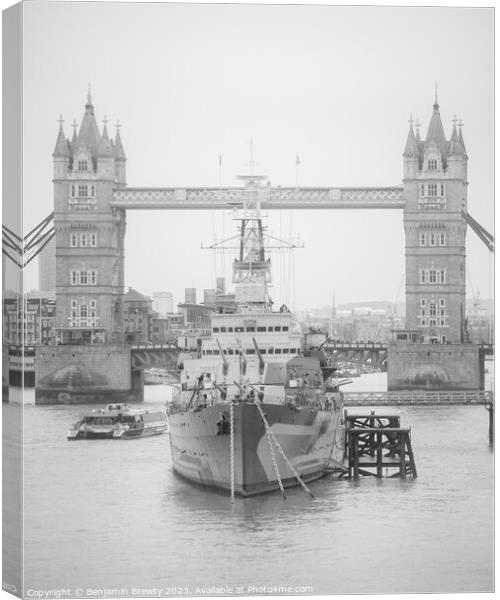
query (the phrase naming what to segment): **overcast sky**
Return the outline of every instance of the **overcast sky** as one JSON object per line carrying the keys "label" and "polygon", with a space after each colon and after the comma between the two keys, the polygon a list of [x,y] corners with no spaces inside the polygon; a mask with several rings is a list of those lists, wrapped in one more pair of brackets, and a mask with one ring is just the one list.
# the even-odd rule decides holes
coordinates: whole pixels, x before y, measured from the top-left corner
{"label": "overcast sky", "polygon": [[[68,3],[39,1],[25,4],[25,49],[24,60],[25,228],[26,232],[52,210],[52,154],[57,134],[59,113],[64,114],[66,136],[71,136],[71,120],[82,121],[88,81],[92,83],[92,96],[99,123],[105,115],[124,124],[121,132],[127,158],[128,186],[218,186],[220,153],[223,158],[222,185],[234,185],[248,158],[248,139],[253,135],[258,170],[270,177],[272,185],[295,185],[295,156],[300,155],[299,184],[306,186],[387,186],[401,184],[404,148],[410,112],[421,120],[424,135],[432,112],[435,80],[439,81],[440,112],[448,138],[454,113],[464,120],[464,137],[469,159],[469,212],[491,232],[493,226],[493,9],[294,6]],[[396,210],[270,212],[268,224],[273,235],[299,234],[306,247],[295,252],[295,284],[290,283],[291,260],[273,256],[276,302],[286,301],[298,309],[329,304],[334,293],[336,301],[403,300],[404,242],[402,211]],[[126,245],[126,283],[147,294],[157,290],[173,291],[176,302],[182,300],[185,287],[210,288],[216,274],[230,276],[231,256],[215,258],[199,246],[234,230],[229,213],[128,211]],[[489,253],[471,230],[467,235],[468,271],[467,295],[479,292],[484,299],[492,288],[488,277]],[[26,271],[26,289],[38,287],[36,263]]]}

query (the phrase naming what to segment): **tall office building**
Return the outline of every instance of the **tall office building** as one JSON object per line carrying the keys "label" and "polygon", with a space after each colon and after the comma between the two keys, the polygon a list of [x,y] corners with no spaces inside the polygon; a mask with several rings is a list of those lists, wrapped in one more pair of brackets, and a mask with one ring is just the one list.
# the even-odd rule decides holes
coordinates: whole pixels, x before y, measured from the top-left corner
{"label": "tall office building", "polygon": [[174,312],[174,301],[172,292],[163,291],[161,292],[153,292],[152,297],[152,307],[154,311],[160,314],[160,316],[165,316]]}
{"label": "tall office building", "polygon": [[188,304],[196,304],[196,288],[185,288],[185,303]]}
{"label": "tall office building", "polygon": [[216,280],[216,294],[219,295],[224,295],[225,293],[225,277],[217,277]]}

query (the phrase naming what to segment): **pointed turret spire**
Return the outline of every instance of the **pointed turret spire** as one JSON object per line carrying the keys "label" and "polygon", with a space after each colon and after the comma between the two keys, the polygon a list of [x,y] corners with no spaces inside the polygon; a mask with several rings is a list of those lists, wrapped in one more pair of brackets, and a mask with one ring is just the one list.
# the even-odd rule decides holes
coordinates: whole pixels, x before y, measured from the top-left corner
{"label": "pointed turret spire", "polygon": [[90,89],[90,83],[87,98],[87,102],[85,106],[85,111],[77,138],[75,147],[84,147],[88,149],[94,157],[96,156],[101,138],[96,120],[94,114],[94,108],[92,104]]}
{"label": "pointed turret spire", "polygon": [[409,121],[410,125],[407,139],[403,155],[405,157],[418,157],[419,153],[417,141],[414,134],[413,126],[414,120],[411,114]]}
{"label": "pointed turret spire", "polygon": [[453,125],[452,134],[450,138],[449,146],[448,155],[452,156],[453,155],[462,155],[462,151],[456,127],[457,119],[455,115],[452,121]]}
{"label": "pointed turret spire", "polygon": [[417,143],[419,143],[421,142],[420,131],[420,127],[421,125],[419,119],[417,118],[415,122],[416,133],[415,136]]}
{"label": "pointed turret spire", "polygon": [[437,83],[436,83],[434,104],[433,107],[433,111],[424,144],[424,149],[431,144],[433,144],[439,148],[444,168],[446,168],[446,159],[448,151],[448,143],[444,131],[440,115],[437,93]]}
{"label": "pointed turret spire", "polygon": [[76,143],[77,135],[76,131],[78,126],[76,119],[74,119],[72,125],[73,129],[73,133],[71,143],[73,144],[75,141]]}
{"label": "pointed turret spire", "polygon": [[92,104],[91,91],[91,84],[89,83],[88,85],[87,102],[85,106],[87,112],[90,112],[93,116],[94,112],[94,109]]}
{"label": "pointed turret spire", "polygon": [[426,136],[425,143],[428,144],[433,141],[436,145],[441,146],[446,143],[446,139],[443,127],[441,120],[439,109],[439,105],[437,102],[437,95],[433,107],[433,111]]}
{"label": "pointed turret spire", "polygon": [[63,124],[64,121],[61,114],[58,121],[60,125],[57,139],[53,155],[54,158],[69,158],[70,156],[69,145],[68,140],[64,137]]}
{"label": "pointed turret spire", "polygon": [[458,129],[459,127],[458,134],[458,139],[464,156],[467,156],[466,150],[463,138],[462,131],[463,123],[461,119],[458,122]]}
{"label": "pointed turret spire", "polygon": [[117,121],[116,126],[116,132],[114,144],[113,146],[116,159],[125,161],[126,159],[121,139],[120,133],[120,129],[121,125],[119,121]]}
{"label": "pointed turret spire", "polygon": [[105,115],[103,122],[104,123],[102,136],[99,144],[98,151],[98,157],[103,158],[113,158],[114,154],[112,146],[110,142],[107,130],[107,123],[108,121]]}
{"label": "pointed turret spire", "polygon": [[104,115],[103,124],[103,129],[102,138],[108,140],[109,142],[109,138],[107,130],[107,124],[109,121],[106,115]]}

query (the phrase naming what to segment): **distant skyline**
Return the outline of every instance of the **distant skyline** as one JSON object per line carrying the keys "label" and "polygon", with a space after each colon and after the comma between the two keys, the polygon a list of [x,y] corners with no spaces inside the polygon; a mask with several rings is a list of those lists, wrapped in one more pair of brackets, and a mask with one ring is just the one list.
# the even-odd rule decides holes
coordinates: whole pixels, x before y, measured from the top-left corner
{"label": "distant skyline", "polygon": [[[59,113],[63,114],[66,137],[70,137],[73,117],[80,123],[89,80],[98,122],[107,115],[113,125],[117,118],[124,124],[121,133],[127,158],[127,179],[129,187],[233,186],[248,160],[248,139],[254,137],[257,168],[269,176],[272,185],[296,185],[313,186],[390,186],[401,184],[404,148],[410,113],[419,118],[425,134],[434,102],[434,82],[438,80],[441,116],[448,138],[454,114],[463,119],[465,143],[469,157],[469,213],[493,233],[493,9],[445,8],[145,4],[36,2],[25,4],[24,108],[25,224],[26,232],[52,210],[52,155],[57,133]],[[306,248],[296,250],[293,261],[273,255],[274,301],[299,309],[330,304],[334,293],[337,303],[380,299],[398,302],[404,300],[404,235],[401,210],[270,211],[269,232],[281,238],[299,234]],[[214,256],[199,246],[235,232],[230,212],[127,211],[126,284],[150,296],[157,289],[171,290],[177,300],[183,297],[185,287],[214,288],[216,275],[230,280],[231,256]],[[483,244],[470,229],[467,235],[468,274],[467,295],[493,296],[491,257]],[[26,269],[25,289],[38,287],[36,261]],[[296,155],[301,160],[296,174]]]}

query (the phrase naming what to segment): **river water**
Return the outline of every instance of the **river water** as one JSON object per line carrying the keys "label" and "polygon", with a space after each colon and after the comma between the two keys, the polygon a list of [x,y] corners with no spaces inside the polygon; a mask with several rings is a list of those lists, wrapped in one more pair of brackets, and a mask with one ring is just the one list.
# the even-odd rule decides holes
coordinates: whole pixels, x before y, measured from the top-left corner
{"label": "river water", "polygon": [[[25,591],[67,588],[87,598],[96,589],[98,594],[149,595],[147,589],[160,588],[163,594],[212,594],[230,589],[248,595],[257,592],[275,593],[283,585],[291,592],[307,591],[316,594],[493,591],[493,452],[488,443],[488,415],[484,407],[408,407],[400,410],[402,424],[411,426],[418,478],[413,480],[363,478],[357,482],[328,477],[310,485],[316,498],[310,499],[299,489],[288,490],[286,502],[277,494],[237,500],[233,505],[225,495],[200,489],[176,477],[171,470],[168,435],[130,441],[66,441],[66,430],[88,407],[24,405],[25,475],[24,479]],[[374,374],[356,379],[349,390],[385,389],[385,374]],[[162,406],[168,394],[165,386],[148,386],[144,406]],[[19,405],[4,405],[4,419],[20,409]]]}

